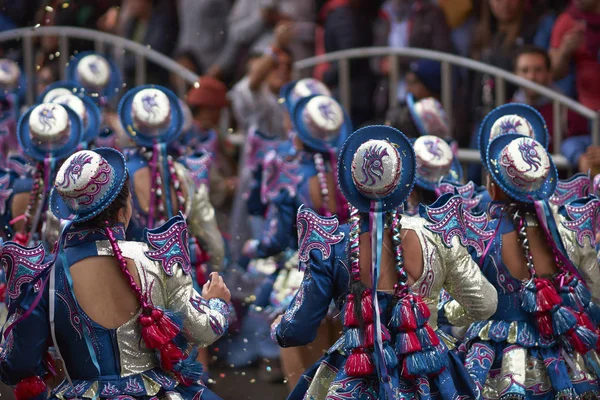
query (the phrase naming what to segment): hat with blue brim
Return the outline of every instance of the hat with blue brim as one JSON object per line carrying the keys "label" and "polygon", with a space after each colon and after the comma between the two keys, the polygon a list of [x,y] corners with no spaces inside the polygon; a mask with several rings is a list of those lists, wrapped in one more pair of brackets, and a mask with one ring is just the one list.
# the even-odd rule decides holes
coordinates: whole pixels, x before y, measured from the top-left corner
{"label": "hat with blue brim", "polygon": [[82,97],[86,90],[81,85],[74,81],[63,80],[55,82],[47,86],[42,93],[38,98],[38,103],[51,103],[55,98],[60,96],[70,94]]}
{"label": "hat with blue brim", "polygon": [[519,103],[510,103],[498,107],[487,114],[481,124],[478,137],[478,145],[483,165],[487,165],[487,156],[486,151],[491,140],[498,136],[508,134],[517,134],[532,137],[546,149],[548,148],[549,138],[546,123],[540,113],[530,106]]}
{"label": "hat with blue brim", "polygon": [[73,153],[83,138],[83,127],[81,119],[71,108],[55,103],[44,103],[32,107],[20,117],[17,126],[17,138],[24,154],[38,161],[42,161],[49,157],[61,160]]}
{"label": "hat with blue brim", "polygon": [[411,140],[415,152],[416,160],[416,177],[415,184],[420,188],[434,192],[441,182],[443,180],[454,182],[459,182],[462,178],[462,168],[459,161],[454,155],[449,145],[442,139],[436,136],[428,135]]}
{"label": "hat with blue brim", "polygon": [[50,209],[57,218],[69,220],[73,222],[81,222],[86,221],[96,216],[106,209],[115,199],[122,190],[128,175],[124,157],[119,151],[109,148],[99,148],[94,150],[85,150],[75,153],[63,163],[57,174],[55,183],[50,195]]}
{"label": "hat with blue brim", "polygon": [[408,93],[406,99],[407,105],[414,123],[419,131],[420,135],[433,135],[444,138],[451,136],[449,120],[447,115],[440,102],[434,98],[430,97],[415,102],[414,97],[412,93]]}
{"label": "hat with blue brim", "polygon": [[353,133],[345,142],[340,153],[338,163],[338,181],[342,192],[348,201],[361,212],[369,212],[373,203],[377,201],[380,205],[379,211],[384,212],[396,209],[407,199],[413,187],[415,179],[416,159],[413,147],[405,135],[395,128],[377,125],[364,127]]}
{"label": "hat with blue brim", "polygon": [[493,179],[507,195],[516,200],[527,203],[532,203],[536,201],[549,199],[555,192],[558,178],[557,169],[550,155],[542,144],[530,137],[516,134],[507,134],[496,137],[489,145],[487,151],[487,167]]}
{"label": "hat with blue brim", "polygon": [[90,144],[100,133],[101,115],[99,107],[96,104],[90,97],[85,95],[79,96],[71,93],[50,97],[52,103],[56,103],[71,108],[82,119],[84,133],[83,134],[83,141]]}
{"label": "hat with blue brim", "polygon": [[122,78],[120,70],[112,60],[95,52],[89,51],[77,54],[69,63],[66,72],[68,80],[76,82],[84,88],[87,94],[96,100],[103,98],[110,99],[120,92],[122,82]]}
{"label": "hat with blue brim", "polygon": [[167,144],[177,139],[181,135],[183,124],[183,111],[178,98],[170,89],[157,85],[143,85],[130,90],[123,96],[119,105],[118,112],[122,125],[129,136],[139,145],[148,147],[157,144]]}
{"label": "hat with blue brim", "polygon": [[292,120],[297,136],[306,146],[319,152],[329,152],[332,150],[339,149],[352,132],[352,127],[351,120],[342,107],[334,98],[323,95],[317,95],[303,98],[294,106]]}
{"label": "hat with blue brim", "polygon": [[319,80],[312,78],[304,78],[299,80],[290,82],[284,85],[280,91],[280,103],[283,103],[287,110],[291,115],[298,101],[306,97],[317,95],[331,96],[331,92],[327,86]]}

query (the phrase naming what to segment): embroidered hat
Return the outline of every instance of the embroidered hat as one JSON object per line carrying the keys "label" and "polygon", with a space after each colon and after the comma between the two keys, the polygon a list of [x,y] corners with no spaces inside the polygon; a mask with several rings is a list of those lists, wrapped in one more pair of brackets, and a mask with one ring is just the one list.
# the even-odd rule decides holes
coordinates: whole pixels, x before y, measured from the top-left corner
{"label": "embroidered hat", "polygon": [[518,134],[532,137],[546,149],[548,148],[549,139],[546,122],[538,111],[528,105],[517,103],[509,103],[496,108],[486,115],[480,126],[478,138],[478,145],[483,165],[487,165],[487,156],[486,152],[489,144],[496,136],[507,134]]}
{"label": "embroidered hat", "polygon": [[450,126],[448,117],[440,102],[434,98],[430,97],[415,102],[414,97],[412,93],[407,93],[407,104],[413,120],[418,130],[421,135],[432,135],[445,138],[450,136]]}
{"label": "embroidered hat", "polygon": [[558,177],[557,171],[552,159],[548,154],[544,146],[533,138],[516,134],[506,134],[497,137],[489,144],[487,152],[487,166],[494,181],[512,198],[523,202],[532,203],[537,200],[547,200],[552,196],[556,189]]}
{"label": "embroidered hat", "polygon": [[47,86],[43,92],[38,98],[39,103],[49,103],[53,102],[53,99],[59,96],[70,94],[72,95],[81,96],[84,94],[85,90],[81,85],[74,81],[68,81],[58,81],[51,84]]}
{"label": "embroidered hat", "polygon": [[416,157],[416,179],[415,184],[419,187],[426,190],[434,191],[443,179],[454,182],[460,182],[462,175],[462,167],[454,155],[449,145],[442,139],[436,136],[426,135],[413,140],[413,146]]}
{"label": "embroidered hat", "polygon": [[351,120],[342,107],[336,100],[331,97],[322,95],[318,95],[302,98],[294,108],[292,120],[295,130],[300,140],[309,147],[320,152],[327,152],[333,149],[339,149],[346,139],[352,132]]}
{"label": "embroidered hat", "polygon": [[83,127],[83,141],[88,143],[94,140],[99,135],[99,131],[101,120],[100,109],[90,97],[86,96],[77,96],[71,93],[51,97],[51,103],[57,103],[72,109],[79,116],[82,121]]}
{"label": "embroidered hat", "polygon": [[127,170],[124,157],[119,151],[109,148],[100,148],[93,150],[84,150],[71,155],[62,165],[58,171],[50,197],[50,207],[55,216],[60,219],[66,219],[76,222],[86,221],[96,216],[109,206],[121,191],[127,178]]}
{"label": "embroidered hat", "polygon": [[132,89],[126,93],[121,100],[118,111],[122,125],[127,133],[140,146],[151,146],[157,143],[169,144],[180,136],[183,125],[183,112],[179,100],[175,94],[167,88],[157,85],[144,85]]}
{"label": "embroidered hat", "polygon": [[76,82],[84,88],[87,94],[95,98],[105,98],[109,99],[116,95],[119,91],[122,83],[122,77],[119,69],[113,61],[101,55],[94,52],[82,52],[77,55],[69,63],[67,70],[67,80]]}
{"label": "embroidered hat", "polygon": [[414,185],[416,165],[415,153],[409,140],[397,129],[387,126],[377,126],[366,126],[353,133],[344,144],[339,155],[338,166],[338,181],[343,194],[352,205],[362,212],[369,212],[373,201],[381,202],[381,212],[389,211],[398,207],[407,199]]}
{"label": "embroidered hat", "polygon": [[70,108],[54,103],[44,103],[32,107],[20,117],[17,126],[17,137],[22,150],[28,156],[38,161],[42,161],[48,157],[62,159],[73,153],[83,137],[83,128],[81,118]]}
{"label": "embroidered hat", "polygon": [[306,78],[295,81],[289,82],[282,87],[280,91],[280,103],[283,103],[291,116],[295,106],[300,99],[311,96],[320,95],[331,96],[331,92],[327,86],[319,80],[312,78]]}
{"label": "embroidered hat", "polygon": [[22,76],[20,68],[18,64],[14,61],[3,57],[0,61],[0,87],[3,92],[8,91],[12,91],[17,88],[20,84],[23,77]]}

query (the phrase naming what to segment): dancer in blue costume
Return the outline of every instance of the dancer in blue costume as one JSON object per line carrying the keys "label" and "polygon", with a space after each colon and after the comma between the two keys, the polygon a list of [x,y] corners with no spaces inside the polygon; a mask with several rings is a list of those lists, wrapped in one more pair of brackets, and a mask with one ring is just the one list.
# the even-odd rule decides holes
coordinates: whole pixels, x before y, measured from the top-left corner
{"label": "dancer in blue costume", "polygon": [[474,321],[487,319],[496,310],[496,291],[482,275],[463,244],[470,244],[483,251],[483,242],[475,232],[485,228],[486,220],[465,211],[463,197],[447,195],[432,207],[423,207],[424,218],[402,216],[398,210],[412,189],[415,171],[415,154],[407,138],[393,127],[371,126],[356,131],[347,141],[341,151],[338,169],[340,186],[351,205],[351,224],[340,226],[336,217],[323,217],[304,207],[298,213],[299,241],[299,260],[307,266],[301,287],[287,311],[272,327],[273,338],[283,347],[310,344],[332,300],[343,312],[344,334],[319,362],[307,371],[289,399],[419,399],[430,398],[459,399],[458,395],[473,396],[473,385],[459,362],[436,333],[436,308],[440,289],[443,285],[456,297],[455,306],[463,312],[458,319]]}
{"label": "dancer in blue costume", "polygon": [[83,132],[82,122],[77,114],[68,107],[52,103],[44,103],[30,108],[18,121],[17,134],[22,152],[35,163],[35,171],[32,176],[26,175],[20,176],[17,170],[4,173],[0,181],[0,197],[4,197],[4,204],[1,208],[5,237],[25,246],[44,242],[47,251],[52,249],[58,237],[60,227],[59,222],[48,210],[48,195],[57,170],[61,162],[75,151],[82,138]]}
{"label": "dancer in blue costume", "polygon": [[477,257],[483,273],[499,292],[498,311],[487,321],[472,324],[465,337],[466,349],[465,364],[485,399],[597,399],[600,394],[598,390],[598,324],[600,320],[600,309],[593,303],[600,299],[600,274],[594,249],[595,218],[599,201],[594,197],[579,199],[564,205],[556,213],[547,201],[556,191],[557,171],[544,145],[531,138],[516,134],[497,136],[487,147],[485,163],[488,171],[488,190],[496,206],[490,211],[490,226],[495,232],[482,257]]}
{"label": "dancer in blue costume", "polygon": [[18,147],[16,132],[16,126],[20,113],[20,109],[26,86],[25,77],[21,71],[19,65],[13,60],[2,58],[0,61],[0,167],[6,167],[6,162],[8,155]]}
{"label": "dancer in blue costume", "polygon": [[65,381],[52,390],[51,398],[69,399],[82,398],[135,398],[144,399],[168,397],[187,399],[219,399],[198,381],[203,367],[195,361],[197,353],[193,346],[211,344],[227,330],[229,290],[216,273],[200,294],[193,289],[185,220],[180,216],[174,217],[163,226],[145,232],[145,243],[125,241],[125,231],[132,215],[127,170],[123,156],[117,150],[103,148],[93,151],[81,151],[72,155],[59,170],[50,199],[51,208],[58,218],[70,220],[61,237],[55,261],[44,263],[44,247],[26,248],[12,242],[3,244],[1,258],[8,277],[9,319],[4,331],[5,340],[0,358],[0,377],[6,384],[15,385],[17,399],[48,398],[43,377],[52,370],[46,355],[49,344],[53,344],[64,364]]}

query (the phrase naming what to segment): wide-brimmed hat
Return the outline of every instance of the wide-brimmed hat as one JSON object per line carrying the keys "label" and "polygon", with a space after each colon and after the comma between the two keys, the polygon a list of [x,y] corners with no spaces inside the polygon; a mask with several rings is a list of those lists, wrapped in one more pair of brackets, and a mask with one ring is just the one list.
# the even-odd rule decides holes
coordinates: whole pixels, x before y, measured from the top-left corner
{"label": "wide-brimmed hat", "polygon": [[221,81],[215,78],[208,76],[202,76],[197,83],[188,91],[186,99],[188,105],[193,106],[223,108],[229,106],[229,101],[227,97],[227,86]]}
{"label": "wide-brimmed hat", "polygon": [[99,148],[94,150],[85,150],[77,152],[67,159],[58,171],[50,197],[50,207],[55,216],[61,219],[66,219],[76,222],[82,222],[91,219],[107,208],[115,199],[122,189],[127,177],[127,170],[124,157],[119,151],[109,148]]}
{"label": "wide-brimmed hat", "polygon": [[369,212],[373,201],[381,203],[380,211],[384,212],[392,210],[400,206],[408,197],[413,187],[415,177],[416,163],[414,150],[409,140],[397,129],[387,126],[365,126],[353,133],[344,144],[339,155],[338,166],[338,179],[341,190],[348,201],[361,212]]}
{"label": "wide-brimmed hat", "polygon": [[60,96],[68,94],[76,95],[77,96],[81,96],[85,93],[85,89],[81,85],[74,81],[69,81],[65,80],[55,82],[47,86],[42,93],[38,98],[38,103],[49,103],[53,102],[53,99]]}
{"label": "wide-brimmed hat", "polygon": [[80,96],[70,93],[56,96],[48,96],[52,99],[50,103],[56,103],[71,108],[79,116],[82,121],[83,127],[83,141],[88,143],[94,140],[99,134],[101,119],[100,109],[90,97],[84,95]]}
{"label": "wide-brimmed hat", "polygon": [[419,187],[426,190],[434,191],[443,179],[455,182],[460,182],[462,175],[462,168],[458,160],[454,155],[449,145],[442,139],[436,136],[426,135],[412,140],[416,158],[416,177],[415,184]]}
{"label": "wide-brimmed hat", "polygon": [[14,61],[10,59],[4,58],[0,58],[0,96],[8,92],[13,92],[18,89],[20,86],[24,85],[24,77],[18,64]]}
{"label": "wide-brimmed hat", "polygon": [[507,134],[517,134],[532,137],[546,149],[548,148],[549,139],[546,122],[538,111],[527,105],[519,103],[509,103],[496,108],[486,115],[481,124],[478,137],[478,145],[483,165],[487,165],[487,149],[490,142],[497,136]]}
{"label": "wide-brimmed hat", "polygon": [[321,152],[327,152],[333,149],[339,149],[346,139],[352,132],[352,128],[351,121],[341,105],[332,97],[320,95],[306,97],[301,99],[294,108],[292,121],[298,138],[306,145],[312,149]]}
{"label": "wide-brimmed hat", "polygon": [[430,97],[415,102],[414,97],[412,93],[408,93],[406,99],[409,110],[413,120],[418,130],[421,135],[432,135],[444,138],[451,136],[450,126],[448,117],[440,102],[434,98]]}
{"label": "wide-brimmed hat", "polygon": [[122,81],[122,77],[119,69],[115,63],[110,59],[97,53],[89,51],[77,54],[69,63],[67,69],[67,80],[76,82],[84,88],[87,94],[95,99],[104,98],[110,99],[118,93],[121,87]]}
{"label": "wide-brimmed hat", "polygon": [[183,124],[183,112],[178,98],[170,89],[157,85],[143,85],[130,90],[123,97],[119,105],[118,111],[122,125],[127,133],[139,146],[150,146],[157,143],[167,144],[178,138],[181,133]]}
{"label": "wide-brimmed hat", "polygon": [[299,80],[290,82],[283,86],[280,91],[280,101],[286,108],[291,115],[298,101],[306,97],[317,95],[331,96],[331,92],[327,86],[319,80],[312,78],[304,78]]}
{"label": "wide-brimmed hat", "polygon": [[487,149],[487,167],[493,179],[509,197],[522,202],[531,203],[538,200],[547,200],[552,196],[556,188],[558,177],[557,170],[553,161],[542,144],[530,137],[516,134],[507,134],[498,136],[492,140]]}
{"label": "wide-brimmed hat", "polygon": [[22,150],[26,155],[38,161],[42,161],[48,157],[63,159],[74,152],[76,148],[83,138],[83,126],[80,118],[71,108],[54,103],[44,103],[32,107],[20,117],[17,126],[17,137]]}

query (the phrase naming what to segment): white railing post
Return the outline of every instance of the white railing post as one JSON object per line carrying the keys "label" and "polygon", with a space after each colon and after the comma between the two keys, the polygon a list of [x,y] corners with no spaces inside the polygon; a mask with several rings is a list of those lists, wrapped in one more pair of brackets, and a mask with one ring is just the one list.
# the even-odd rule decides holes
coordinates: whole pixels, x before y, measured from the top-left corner
{"label": "white railing post", "polygon": [[60,56],[59,54],[60,66],[60,78],[64,80],[66,79],[66,73],[67,65],[69,61],[69,37],[62,33],[59,37],[59,50]]}
{"label": "white railing post", "polygon": [[35,101],[35,83],[36,77],[34,65],[34,54],[32,42],[32,37],[30,33],[25,33],[22,38],[25,76],[26,74],[26,84],[27,88],[26,93],[26,100],[27,104],[32,105]]}
{"label": "white railing post", "polygon": [[351,111],[351,102],[350,79],[350,68],[348,59],[343,59],[339,61],[338,67],[339,69],[338,80],[341,102],[344,107],[349,114]]}
{"label": "white railing post", "polygon": [[505,104],[506,100],[506,88],[505,83],[503,78],[497,75],[495,77],[495,83],[494,81],[495,88],[496,106],[499,106]]}
{"label": "white railing post", "polygon": [[594,119],[592,119],[591,136],[592,134],[592,143],[595,145],[600,145],[600,112],[596,112],[596,115]]}
{"label": "white railing post", "polygon": [[453,127],[453,102],[452,100],[453,90],[452,67],[450,63],[446,61],[441,63],[441,78],[442,90],[441,94],[442,98],[442,104],[445,111],[449,119],[450,127]]}
{"label": "white railing post", "polygon": [[135,82],[136,86],[143,85],[146,81],[146,59],[143,53],[136,52],[135,56],[135,60],[136,65],[135,70]]}
{"label": "white railing post", "polygon": [[395,55],[390,55],[389,58],[390,63],[389,64],[390,68],[389,73],[389,108],[394,108],[398,103],[398,94],[399,72],[399,58]]}
{"label": "white railing post", "polygon": [[560,102],[554,99],[553,104],[553,132],[550,132],[553,138],[553,154],[560,154],[560,149],[562,138],[562,129],[563,124],[562,119],[562,110]]}

